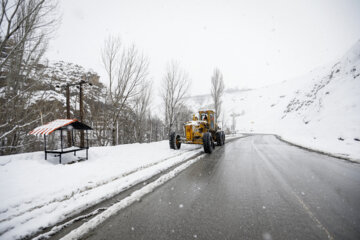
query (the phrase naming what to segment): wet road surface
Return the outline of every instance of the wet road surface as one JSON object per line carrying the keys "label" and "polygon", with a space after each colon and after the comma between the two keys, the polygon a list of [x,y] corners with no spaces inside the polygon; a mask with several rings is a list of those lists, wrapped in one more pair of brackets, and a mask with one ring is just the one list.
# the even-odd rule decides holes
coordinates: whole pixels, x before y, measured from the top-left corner
{"label": "wet road surface", "polygon": [[123,210],[106,221],[95,230],[84,236],[84,239],[267,239],[360,239],[360,165],[303,150],[282,142],[270,135],[254,135],[231,142],[213,152],[191,166],[174,178],[146,196],[140,201]]}

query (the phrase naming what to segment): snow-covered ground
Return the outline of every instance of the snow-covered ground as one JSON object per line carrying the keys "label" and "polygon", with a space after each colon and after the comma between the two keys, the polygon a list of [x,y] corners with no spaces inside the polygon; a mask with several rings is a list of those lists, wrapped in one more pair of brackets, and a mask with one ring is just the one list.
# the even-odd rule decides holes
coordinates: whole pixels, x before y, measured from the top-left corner
{"label": "snow-covered ground", "polygon": [[[34,232],[40,227],[50,226],[93,205],[151,177],[172,166],[181,162],[203,151],[198,145],[183,145],[180,151],[170,150],[167,141],[148,144],[133,144],[110,147],[103,147],[89,148],[89,160],[68,165],[54,164],[58,158],[51,159],[45,162],[43,152],[39,152],[4,156],[0,157],[0,239],[7,239],[17,238]],[[71,152],[68,156],[72,156]]]}
{"label": "snow-covered ground", "polygon": [[[162,141],[153,143],[121,145],[112,147],[95,147],[89,149],[89,160],[70,164],[58,165],[58,157],[51,157],[45,162],[43,152],[37,152],[4,156],[0,156],[0,239],[17,239],[37,232],[40,228],[52,226],[88,208],[160,173],[175,165],[185,162],[190,158],[203,153],[202,146],[183,144],[180,150],[170,150],[168,141]],[[63,162],[75,160],[72,153],[64,155]],[[79,157],[85,153],[78,152]]]}
{"label": "snow-covered ground", "polygon": [[[339,156],[360,161],[360,41],[358,41],[342,58],[325,67],[317,69],[301,77],[274,85],[254,90],[225,92],[223,100],[224,121],[227,126],[232,126],[232,119],[230,115],[234,113],[239,115],[236,119],[236,129],[241,132],[260,133],[271,133],[280,135],[284,139],[305,147],[330,153]],[[193,111],[202,107],[211,107],[211,101],[210,96],[199,96],[188,99],[188,105],[194,107]]]}

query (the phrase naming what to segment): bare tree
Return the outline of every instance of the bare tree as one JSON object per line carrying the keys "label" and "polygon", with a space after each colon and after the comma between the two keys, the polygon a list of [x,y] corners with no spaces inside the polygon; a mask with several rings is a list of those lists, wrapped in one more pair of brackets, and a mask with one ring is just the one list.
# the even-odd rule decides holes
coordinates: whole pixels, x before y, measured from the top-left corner
{"label": "bare tree", "polygon": [[57,2],[53,1],[37,0],[15,0],[17,1],[1,0],[0,25],[0,50],[1,56],[0,67],[1,71],[13,56],[21,57],[23,61],[22,65],[28,65],[29,62],[33,62],[39,60],[42,56],[46,49],[49,37],[56,27],[59,20],[56,13],[57,6]]}
{"label": "bare tree", "polygon": [[[91,101],[89,104],[89,113],[86,113],[89,118],[89,120],[92,124],[93,131],[91,131],[94,137],[95,142],[92,143],[99,146],[106,146],[111,144],[111,132],[108,126],[110,126],[112,121],[108,118],[109,114],[112,110],[111,106],[106,103],[107,89],[102,83],[98,82],[92,82],[93,86],[92,90],[87,93],[88,97],[84,100],[90,99]],[[74,100],[73,103],[78,102]],[[75,103],[74,109],[77,105]],[[77,92],[75,96],[78,96]]]}
{"label": "bare tree", "polygon": [[[37,0],[2,0],[0,11],[0,89],[3,94],[0,98],[0,135],[1,147],[0,152],[7,153],[19,152],[18,149],[23,147],[25,135],[34,125],[40,123],[40,107],[34,106],[32,99],[39,85],[39,80],[42,76],[43,67],[40,67],[40,61],[47,48],[48,41],[59,21],[57,13],[57,2],[53,1]],[[37,95],[37,100],[41,99],[44,95],[41,96]]]}
{"label": "bare tree", "polygon": [[221,110],[222,98],[224,91],[224,87],[223,76],[219,69],[216,68],[213,73],[213,75],[211,79],[211,95],[213,99],[216,116],[218,116],[218,119],[221,115]]}
{"label": "bare tree", "polygon": [[146,125],[146,119],[149,108],[151,96],[152,87],[150,82],[145,82],[142,87],[142,89],[140,93],[134,100],[134,105],[133,110],[135,114],[136,118],[134,124],[135,137],[135,141],[138,142],[142,143],[144,141],[144,137]]}
{"label": "bare tree", "polygon": [[104,48],[102,50],[102,61],[106,71],[109,83],[108,100],[114,109],[111,113],[109,117],[112,123],[112,146],[118,142],[116,137],[118,121],[124,109],[134,97],[136,97],[141,91],[141,87],[148,76],[148,60],[143,55],[139,53],[135,46],[127,47],[122,46],[120,39],[117,37],[109,37],[105,42]]}
{"label": "bare tree", "polygon": [[180,68],[178,64],[174,62],[168,64],[165,75],[163,79],[162,99],[164,104],[165,110],[165,122],[169,136],[173,129],[177,114],[178,114],[180,106],[183,104],[185,95],[187,94],[190,86],[190,80],[186,72]]}

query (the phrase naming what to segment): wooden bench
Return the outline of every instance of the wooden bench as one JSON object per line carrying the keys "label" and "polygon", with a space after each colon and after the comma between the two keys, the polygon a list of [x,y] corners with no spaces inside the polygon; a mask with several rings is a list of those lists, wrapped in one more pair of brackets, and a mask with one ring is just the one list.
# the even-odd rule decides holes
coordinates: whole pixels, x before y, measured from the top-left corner
{"label": "wooden bench", "polygon": [[47,160],[47,154],[55,154],[55,157],[59,156],[59,162],[61,165],[62,155],[63,154],[74,152],[74,156],[76,156],[76,152],[79,151],[86,150],[86,155],[85,160],[89,159],[88,158],[88,151],[89,147],[79,148],[81,147],[72,147],[70,148],[61,149],[53,150],[45,150],[45,160]]}

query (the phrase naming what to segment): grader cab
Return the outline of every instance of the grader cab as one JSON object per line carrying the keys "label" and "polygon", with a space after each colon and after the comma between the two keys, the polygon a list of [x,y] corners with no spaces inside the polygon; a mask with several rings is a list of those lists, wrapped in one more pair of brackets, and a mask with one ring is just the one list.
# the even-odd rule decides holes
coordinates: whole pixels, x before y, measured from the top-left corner
{"label": "grader cab", "polygon": [[169,143],[171,149],[180,149],[182,143],[189,144],[202,144],[204,148],[205,153],[211,153],[215,147],[215,141],[217,146],[221,146],[225,144],[225,136],[224,131],[220,130],[219,126],[218,126],[215,112],[212,110],[199,111],[198,117],[194,115],[192,121],[184,122],[184,136],[182,136],[173,132],[170,135]]}

